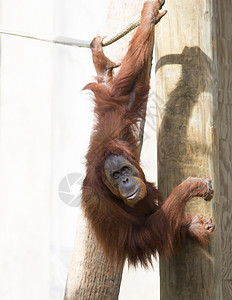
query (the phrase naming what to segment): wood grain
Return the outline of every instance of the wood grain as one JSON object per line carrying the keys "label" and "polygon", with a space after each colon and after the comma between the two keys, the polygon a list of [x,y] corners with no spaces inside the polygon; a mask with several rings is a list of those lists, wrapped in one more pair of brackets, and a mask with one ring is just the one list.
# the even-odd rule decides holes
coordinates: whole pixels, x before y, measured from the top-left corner
{"label": "wood grain", "polygon": [[216,24],[218,76],[218,107],[219,129],[219,159],[220,181],[220,194],[221,216],[220,230],[222,263],[222,299],[232,299],[232,220],[232,100],[231,96],[232,92],[232,60],[231,56],[232,48],[232,34],[231,30],[232,26],[232,8],[231,1],[227,0],[223,1],[216,0]]}
{"label": "wood grain", "polygon": [[[218,76],[217,71],[216,49],[213,45],[212,38],[216,37],[215,27],[216,19],[214,8],[211,1],[189,1],[181,0],[177,2],[168,1],[165,7],[168,11],[168,16],[157,28],[155,41],[157,106],[159,110],[158,121],[158,186],[166,197],[174,187],[189,176],[207,176],[213,179],[215,191],[215,197],[211,203],[205,202],[201,199],[195,199],[188,204],[186,212],[190,214],[199,214],[214,217],[220,225],[222,208],[219,198],[220,193],[219,172],[219,136],[217,91],[214,86]],[[174,256],[167,262],[161,262],[161,300],[185,300],[190,299],[194,300],[205,299],[215,300],[222,299],[222,260],[221,233],[220,226],[207,251],[203,249],[198,245],[190,241]],[[222,118],[228,118],[228,113],[226,109],[222,109]],[[228,191],[228,177],[224,179],[225,185],[224,189]],[[227,135],[228,126],[224,124],[223,133]],[[227,174],[227,167],[223,166],[220,171]],[[228,147],[225,145],[228,153]]]}

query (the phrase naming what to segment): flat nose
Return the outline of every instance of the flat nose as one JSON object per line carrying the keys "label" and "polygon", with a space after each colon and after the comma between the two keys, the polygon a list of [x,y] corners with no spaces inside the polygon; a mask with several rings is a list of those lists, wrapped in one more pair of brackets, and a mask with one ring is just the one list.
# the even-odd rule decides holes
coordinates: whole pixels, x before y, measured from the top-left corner
{"label": "flat nose", "polygon": [[123,185],[124,184],[127,184],[129,182],[129,178],[128,177],[124,177],[122,180]]}

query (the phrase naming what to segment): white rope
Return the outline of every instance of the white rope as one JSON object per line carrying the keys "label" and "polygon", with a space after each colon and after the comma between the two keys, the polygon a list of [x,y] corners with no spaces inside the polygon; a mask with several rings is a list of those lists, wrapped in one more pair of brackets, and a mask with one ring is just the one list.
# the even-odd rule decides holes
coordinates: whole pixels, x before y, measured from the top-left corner
{"label": "white rope", "polygon": [[[8,29],[6,28],[2,25],[0,25],[0,34],[9,35],[24,38],[33,39],[39,41],[51,43],[64,45],[68,46],[72,46],[90,48],[90,41],[86,41],[67,37],[62,36],[50,37],[52,36],[44,37],[27,33],[21,33],[17,31]],[[139,15],[122,29],[117,33],[104,38],[103,43],[103,47],[109,45],[118,40],[134,29],[139,26],[141,19],[140,15]],[[161,6],[164,4],[165,0],[159,0],[159,2]]]}
{"label": "white rope", "polygon": [[7,35],[15,36],[18,37],[31,39],[44,42],[59,44],[68,46],[87,47],[87,48],[90,47],[90,42],[67,37],[59,36],[54,37],[52,36],[43,37],[38,35],[34,35],[29,33],[22,33],[14,30],[8,29],[1,25],[0,26],[0,34]]}
{"label": "white rope", "polygon": [[123,29],[117,33],[109,36],[105,38],[104,37],[103,43],[103,47],[106,46],[107,46],[118,40],[134,29],[139,26],[141,20],[141,16],[139,15],[129,23]]}
{"label": "white rope", "polygon": [[[70,46],[82,47],[89,48],[91,42],[62,36],[45,36],[47,37],[32,34],[30,33],[22,33],[15,30],[13,30],[6,28],[2,25],[0,25],[0,34],[5,35],[15,36],[17,37],[31,39],[39,41]],[[139,26],[140,22],[140,16],[139,16],[125,26],[122,30],[117,33],[104,38],[103,42],[103,46],[107,46],[111,44],[124,36],[135,28]]]}

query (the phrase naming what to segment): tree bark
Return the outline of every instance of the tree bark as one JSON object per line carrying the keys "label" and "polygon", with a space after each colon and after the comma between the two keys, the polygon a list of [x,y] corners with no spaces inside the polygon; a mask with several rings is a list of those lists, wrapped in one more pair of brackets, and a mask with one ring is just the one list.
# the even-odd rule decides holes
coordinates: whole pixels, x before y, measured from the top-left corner
{"label": "tree bark", "polygon": [[[228,216],[227,212],[231,207],[232,186],[231,181],[231,164],[228,160],[232,157],[231,130],[231,99],[228,94],[232,84],[223,84],[231,78],[231,59],[225,59],[231,51],[231,18],[232,13],[230,1],[201,1],[197,0],[189,1],[180,0],[176,2],[168,0],[165,7],[168,11],[168,16],[159,25],[155,43],[157,100],[158,116],[158,179],[159,187],[164,196],[168,195],[174,187],[189,176],[207,176],[213,179],[215,195],[211,204],[195,198],[187,207],[187,213],[198,214],[214,218],[217,224],[217,231],[211,242],[208,250],[203,249],[197,244],[190,241],[172,258],[167,262],[161,262],[161,300],[192,300],[207,299],[214,300],[231,299],[232,289],[232,275],[231,260],[228,256],[232,244],[231,229],[232,225],[228,223]],[[217,91],[217,79],[220,84]],[[219,127],[218,118],[221,124]]]}
{"label": "tree bark", "polygon": [[215,259],[221,267],[220,273],[218,275],[219,282],[221,289],[220,300],[228,299],[232,299],[232,261],[231,257],[232,241],[232,224],[231,220],[232,204],[232,120],[232,61],[231,57],[232,49],[232,33],[231,29],[232,11],[232,4],[230,0],[223,0],[225,1],[215,0],[215,14],[214,18],[215,22],[215,38],[217,47],[215,48],[216,54],[215,61],[217,64],[217,78],[218,83],[216,93],[215,95],[218,105],[215,109],[218,117],[218,131],[219,147],[218,151],[219,161],[219,179],[218,183],[219,187],[219,196],[215,205],[215,216],[218,226],[218,240],[214,241],[219,243],[221,253],[216,253]]}
{"label": "tree bark", "polygon": [[74,248],[67,281],[64,300],[84,300],[88,299],[90,300],[103,299],[118,299],[123,266],[111,266],[107,263],[101,250],[97,247],[94,236],[92,234],[81,212],[78,217],[76,236]]}

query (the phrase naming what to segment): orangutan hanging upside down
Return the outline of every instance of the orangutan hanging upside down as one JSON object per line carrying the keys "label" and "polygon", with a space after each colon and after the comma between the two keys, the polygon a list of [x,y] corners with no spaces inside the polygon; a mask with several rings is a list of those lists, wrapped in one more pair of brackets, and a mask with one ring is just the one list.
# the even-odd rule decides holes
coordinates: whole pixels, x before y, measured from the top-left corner
{"label": "orangutan hanging upside down", "polygon": [[82,189],[82,207],[99,244],[102,248],[107,259],[121,263],[128,259],[129,264],[135,265],[139,262],[146,267],[151,262],[151,258],[158,252],[161,257],[166,257],[181,245],[187,235],[200,241],[203,245],[207,244],[209,235],[214,231],[215,226],[210,219],[205,219],[199,216],[185,216],[184,211],[186,202],[193,197],[202,197],[206,200],[210,200],[213,195],[211,180],[206,178],[189,178],[175,188],[166,201],[161,205],[162,199],[160,193],[152,183],[147,182],[139,161],[140,153],[138,135],[138,123],[144,119],[149,89],[149,63],[151,47],[153,43],[154,27],[166,13],[166,11],[160,12],[161,5],[158,0],[145,2],[142,12],[141,23],[132,39],[129,49],[122,62],[118,73],[114,78],[113,69],[118,66],[104,55],[102,48],[102,37],[96,37],[91,44],[93,60],[97,74],[97,82],[88,84],[84,89],[90,89],[94,94],[96,121],[87,155],[86,174]]}

